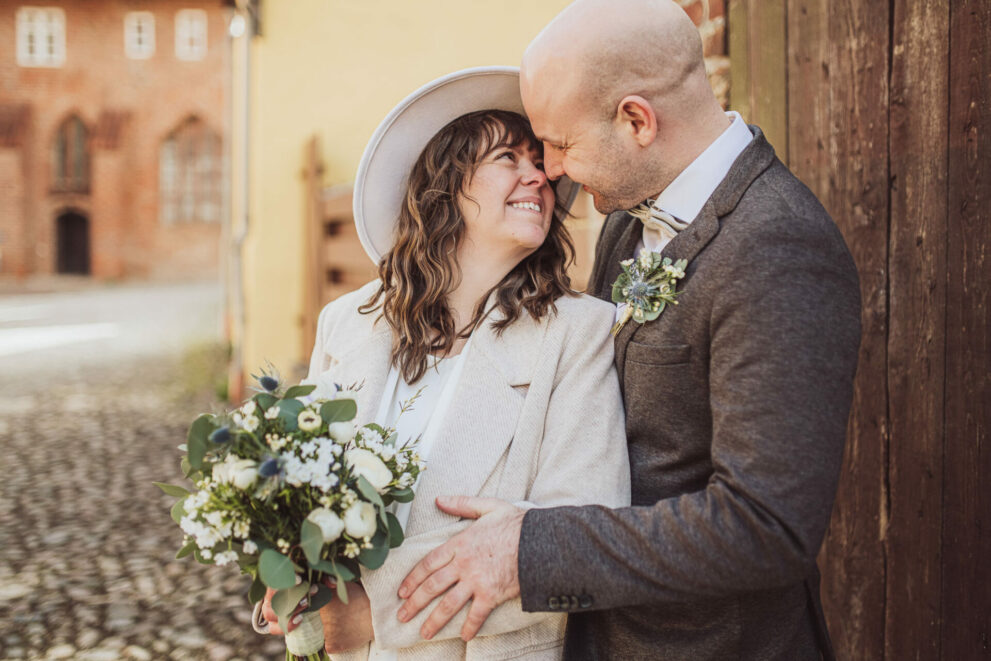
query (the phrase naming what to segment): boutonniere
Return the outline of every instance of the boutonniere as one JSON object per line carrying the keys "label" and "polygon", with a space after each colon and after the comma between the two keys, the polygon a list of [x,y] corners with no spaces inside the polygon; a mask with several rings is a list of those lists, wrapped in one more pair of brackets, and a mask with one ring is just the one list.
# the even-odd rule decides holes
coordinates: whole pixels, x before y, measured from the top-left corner
{"label": "boutonniere", "polygon": [[628,259],[621,262],[623,271],[612,285],[612,301],[616,303],[625,303],[626,307],[621,317],[612,328],[612,334],[616,335],[630,318],[640,324],[657,319],[668,304],[677,305],[676,283],[684,277],[687,260],[681,259],[674,262],[666,257],[662,259],[659,253],[643,249],[637,259]]}

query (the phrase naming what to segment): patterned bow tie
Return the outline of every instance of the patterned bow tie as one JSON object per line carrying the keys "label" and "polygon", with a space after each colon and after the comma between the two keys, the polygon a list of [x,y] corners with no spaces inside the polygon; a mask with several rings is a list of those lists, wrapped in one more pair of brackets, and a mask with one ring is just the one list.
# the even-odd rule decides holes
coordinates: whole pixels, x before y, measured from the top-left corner
{"label": "patterned bow tie", "polygon": [[630,214],[641,221],[647,230],[654,231],[667,238],[672,238],[679,232],[687,228],[688,224],[677,219],[670,214],[654,206],[654,200],[649,199],[629,211]]}

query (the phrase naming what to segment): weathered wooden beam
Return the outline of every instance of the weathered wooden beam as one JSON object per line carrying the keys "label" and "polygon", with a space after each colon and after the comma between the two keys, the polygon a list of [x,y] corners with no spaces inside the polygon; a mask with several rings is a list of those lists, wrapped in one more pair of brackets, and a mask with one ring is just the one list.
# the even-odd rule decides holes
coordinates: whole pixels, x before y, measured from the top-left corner
{"label": "weathered wooden beam", "polygon": [[941,552],[944,451],[944,398],[946,335],[947,121],[948,101],[949,0],[894,0],[890,109],[891,230],[890,235],[890,317],[888,351],[890,434],[888,478],[890,513],[885,545],[887,562],[885,658],[891,661],[940,658],[941,626]]}
{"label": "weathered wooden beam", "polygon": [[824,609],[839,659],[882,659],[884,647],[885,560],[882,545],[885,498],[884,481],[887,438],[887,314],[888,205],[887,186],[888,149],[887,94],[889,15],[885,6],[866,0],[856,0],[837,5],[825,0],[790,0],[788,7],[788,117],[790,166],[813,189],[841,229],[859,270],[862,300],[862,337],[854,397],[849,423],[846,449],[833,516],[820,557]]}
{"label": "weathered wooden beam", "polygon": [[941,642],[941,658],[947,661],[986,658],[991,654],[991,566],[991,450],[989,432],[991,425],[991,311],[989,293],[991,282],[991,176],[991,4],[984,0],[962,0],[951,3],[949,69],[947,261],[946,306],[946,374],[943,482]]}

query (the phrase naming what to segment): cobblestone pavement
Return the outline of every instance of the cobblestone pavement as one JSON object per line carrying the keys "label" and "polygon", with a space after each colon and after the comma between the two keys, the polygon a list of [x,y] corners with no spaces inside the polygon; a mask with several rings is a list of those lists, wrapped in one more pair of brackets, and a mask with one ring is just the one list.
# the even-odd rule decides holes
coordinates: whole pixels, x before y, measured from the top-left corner
{"label": "cobblestone pavement", "polygon": [[168,515],[172,500],[152,485],[151,481],[181,482],[176,445],[183,442],[188,424],[200,411],[217,410],[205,372],[215,352],[205,350],[184,361],[173,355],[118,357],[110,364],[86,363],[52,377],[51,370],[38,377],[12,376],[0,368],[0,626],[0,659],[76,659],[87,661],[121,659],[228,660],[258,661],[280,659],[285,652],[279,639],[256,635],[249,627],[248,580],[235,568],[198,565],[193,559],[174,560],[182,535]]}

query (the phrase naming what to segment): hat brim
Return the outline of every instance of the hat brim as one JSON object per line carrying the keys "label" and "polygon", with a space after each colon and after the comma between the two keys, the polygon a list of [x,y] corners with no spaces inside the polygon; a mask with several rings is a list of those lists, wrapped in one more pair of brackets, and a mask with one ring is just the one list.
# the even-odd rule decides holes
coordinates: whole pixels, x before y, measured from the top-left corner
{"label": "hat brim", "polygon": [[[374,263],[378,264],[382,256],[392,248],[394,231],[404,199],[410,171],[426,145],[433,136],[451,121],[465,114],[479,110],[494,109],[510,111],[525,115],[519,89],[519,68],[507,66],[489,66],[463,70],[438,78],[412,93],[396,106],[379,125],[366,147],[356,174],[353,202],[354,219],[361,244]],[[563,175],[556,183],[557,205],[569,210],[579,190],[578,185]]]}

